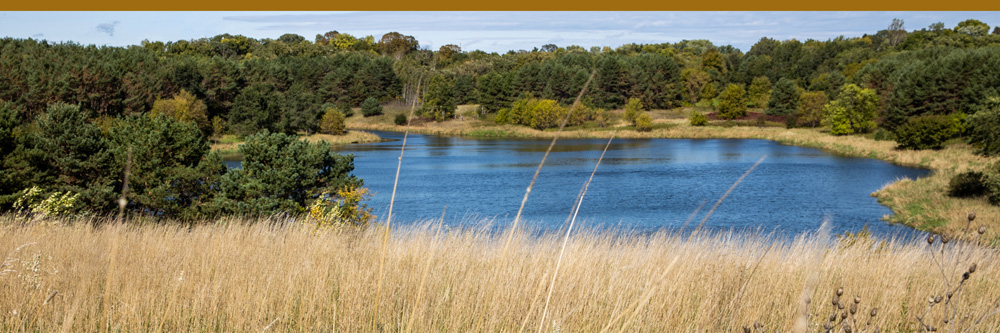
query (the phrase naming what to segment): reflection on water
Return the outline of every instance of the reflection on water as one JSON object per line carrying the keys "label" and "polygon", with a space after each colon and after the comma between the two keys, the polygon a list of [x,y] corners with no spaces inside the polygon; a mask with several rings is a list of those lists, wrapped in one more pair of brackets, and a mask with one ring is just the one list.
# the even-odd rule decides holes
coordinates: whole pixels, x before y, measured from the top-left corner
{"label": "reflection on water", "polygon": [[[699,205],[706,204],[694,221],[700,221],[711,206],[749,167],[764,155],[769,157],[735,189],[706,222],[707,228],[765,230],[787,235],[816,230],[826,216],[832,219],[834,232],[857,231],[866,225],[878,235],[906,232],[908,228],[886,224],[879,219],[892,211],[877,203],[869,194],[901,177],[916,178],[928,174],[927,170],[900,167],[878,160],[834,156],[815,149],[782,145],[766,140],[710,139],[615,139],[610,147],[590,187],[578,217],[588,226],[620,226],[639,231],[678,228]],[[439,218],[443,208],[447,205],[448,223],[456,223],[466,216],[497,217],[496,225],[508,224],[516,213],[526,188],[551,139],[476,139],[409,134],[393,213],[394,221],[409,223]],[[607,139],[565,139],[559,141],[542,170],[523,214],[530,225],[543,229],[557,229],[563,226],[576,196],[592,170],[606,143]],[[402,133],[378,132],[380,136],[392,140],[378,143],[340,146],[338,152],[355,154],[355,173],[375,194],[370,203],[378,216],[385,216],[396,170],[402,137]]]}

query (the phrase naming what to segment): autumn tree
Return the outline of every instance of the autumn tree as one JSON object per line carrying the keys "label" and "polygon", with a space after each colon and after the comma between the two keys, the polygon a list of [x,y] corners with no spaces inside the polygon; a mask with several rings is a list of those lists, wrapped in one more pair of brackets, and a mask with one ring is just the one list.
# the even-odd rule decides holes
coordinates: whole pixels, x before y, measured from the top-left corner
{"label": "autumn tree", "polygon": [[212,125],[207,116],[207,108],[204,102],[195,98],[195,96],[186,90],[182,89],[179,93],[175,95],[170,99],[157,99],[154,103],[150,114],[154,116],[161,114],[182,122],[190,122],[196,125],[205,136],[210,136],[213,130]]}

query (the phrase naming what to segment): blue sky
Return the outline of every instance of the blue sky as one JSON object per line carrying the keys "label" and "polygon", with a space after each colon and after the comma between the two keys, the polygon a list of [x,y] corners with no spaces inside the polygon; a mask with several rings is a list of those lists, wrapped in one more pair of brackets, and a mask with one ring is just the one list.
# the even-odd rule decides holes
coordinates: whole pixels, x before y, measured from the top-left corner
{"label": "blue sky", "polygon": [[906,30],[917,30],[942,21],[949,29],[964,19],[975,18],[994,27],[1000,24],[1000,12],[761,12],[258,12],[115,12],[0,12],[0,34],[7,37],[44,39],[51,41],[72,41],[76,43],[119,46],[138,44],[144,39],[164,41],[210,37],[222,33],[239,34],[256,38],[276,38],[285,33],[295,33],[312,40],[315,35],[333,30],[358,36],[373,35],[376,39],[386,32],[395,31],[416,37],[423,47],[435,49],[445,44],[458,44],[466,51],[477,49],[492,52],[535,48],[545,44],[616,47],[623,44],[676,42],[687,39],[707,39],[718,45],[732,45],[746,52],[762,36],[778,39],[823,40],[840,36],[859,36],[887,28],[893,18],[903,18]]}

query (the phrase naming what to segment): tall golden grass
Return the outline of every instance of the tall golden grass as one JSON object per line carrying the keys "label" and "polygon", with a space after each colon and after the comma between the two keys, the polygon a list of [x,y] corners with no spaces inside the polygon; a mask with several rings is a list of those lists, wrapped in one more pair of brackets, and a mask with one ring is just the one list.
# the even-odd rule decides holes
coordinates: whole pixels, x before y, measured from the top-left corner
{"label": "tall golden grass", "polygon": [[[702,233],[692,239],[665,232],[650,234],[587,230],[576,232],[568,239],[555,284],[551,279],[564,238],[560,232],[516,232],[511,248],[503,252],[507,234],[484,225],[437,230],[436,221],[394,229],[390,234],[380,304],[376,304],[376,263],[381,258],[383,229],[323,231],[300,224],[248,219],[230,219],[186,227],[175,224],[121,225],[108,220],[94,228],[94,221],[31,221],[11,215],[0,216],[0,255],[7,255],[0,274],[0,330],[5,331],[307,331],[368,331],[376,308],[380,309],[374,329],[384,331],[543,331],[738,331],[748,329],[820,331],[831,315],[845,313],[830,303],[838,288],[844,288],[840,303],[850,305],[858,296],[857,313],[847,318],[855,330],[879,328],[882,332],[923,330],[917,317],[932,326],[984,332],[1000,328],[1000,316],[995,315],[1000,294],[996,251],[965,242],[882,240],[860,237],[830,242],[821,233],[801,235],[793,240],[750,233]],[[949,289],[954,297],[927,310],[929,297],[944,296]],[[553,285],[545,322],[541,322],[546,289]],[[978,267],[955,293],[955,288],[973,263]]]}

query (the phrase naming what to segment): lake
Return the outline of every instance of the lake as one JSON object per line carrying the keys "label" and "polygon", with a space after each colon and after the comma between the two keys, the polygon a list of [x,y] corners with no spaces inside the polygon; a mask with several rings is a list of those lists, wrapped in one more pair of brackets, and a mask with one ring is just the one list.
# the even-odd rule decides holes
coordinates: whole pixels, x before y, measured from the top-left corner
{"label": "lake", "polygon": [[[679,228],[700,205],[705,205],[690,224],[695,225],[740,176],[763,156],[768,157],[737,186],[706,222],[705,227],[714,230],[758,230],[789,235],[816,230],[825,218],[831,219],[833,232],[856,231],[867,225],[872,232],[880,235],[913,234],[909,227],[888,224],[880,219],[891,212],[869,194],[898,179],[924,177],[929,170],[902,167],[878,160],[837,156],[817,149],[782,145],[772,141],[740,139],[614,139],[585,196],[577,221],[584,226],[623,228],[642,232]],[[494,217],[493,225],[502,227],[510,223],[516,214],[527,187],[551,139],[483,139],[409,134],[394,206],[393,223],[415,223],[439,218],[447,204],[446,224],[475,223]],[[524,226],[546,230],[561,228],[570,214],[575,198],[593,170],[608,139],[559,139],[539,176],[523,212]],[[337,146],[337,152],[355,154],[355,173],[374,194],[368,203],[381,220],[385,219],[392,190],[403,134],[392,132],[375,132],[390,142]],[[229,161],[230,167],[238,167],[238,162]]]}

